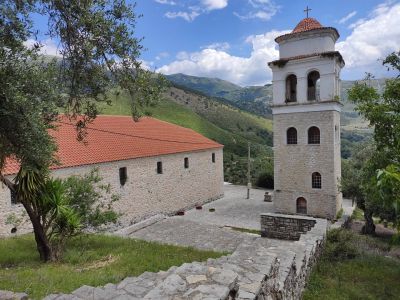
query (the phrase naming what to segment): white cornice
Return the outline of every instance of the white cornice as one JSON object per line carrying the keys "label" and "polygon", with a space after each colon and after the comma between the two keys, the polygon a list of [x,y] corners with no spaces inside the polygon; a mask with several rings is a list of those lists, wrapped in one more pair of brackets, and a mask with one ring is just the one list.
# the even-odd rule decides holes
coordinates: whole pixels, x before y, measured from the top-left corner
{"label": "white cornice", "polygon": [[309,112],[332,111],[336,111],[341,112],[341,107],[343,106],[340,102],[334,101],[330,101],[328,102],[324,102],[308,104],[309,103],[302,103],[295,105],[278,105],[272,106],[272,111],[273,115],[278,114],[300,113],[305,112]]}

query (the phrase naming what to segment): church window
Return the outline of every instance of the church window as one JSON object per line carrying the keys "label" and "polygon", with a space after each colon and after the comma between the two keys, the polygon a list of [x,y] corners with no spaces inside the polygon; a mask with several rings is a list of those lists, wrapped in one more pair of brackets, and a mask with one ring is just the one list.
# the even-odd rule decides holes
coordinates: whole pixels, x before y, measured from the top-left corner
{"label": "church window", "polygon": [[312,188],[317,189],[321,189],[322,183],[322,181],[321,174],[317,172],[313,172],[315,173],[312,173]]}
{"label": "church window", "polygon": [[299,197],[296,202],[296,212],[299,214],[307,214],[307,202],[305,198],[301,197]]}
{"label": "church window", "polygon": [[157,162],[157,172],[158,174],[162,174],[163,172],[162,162]]}
{"label": "church window", "polygon": [[185,169],[189,168],[189,159],[190,158],[186,157],[184,159],[184,168],[187,168]]}
{"label": "church window", "polygon": [[320,144],[320,131],[318,127],[312,126],[314,127],[309,128],[308,133],[308,144]]}
{"label": "church window", "polygon": [[11,190],[10,193],[11,191],[11,204],[17,204],[17,197],[16,192]]}
{"label": "church window", "polygon": [[215,153],[212,153],[212,163],[215,163]]}
{"label": "church window", "polygon": [[320,89],[319,87],[320,79],[320,75],[317,71],[313,71],[309,73],[307,79],[308,85],[307,92],[308,100],[310,101],[319,100],[319,93]]}
{"label": "church window", "polygon": [[297,78],[294,74],[290,74],[286,79],[286,102],[296,102],[297,100]]}
{"label": "church window", "polygon": [[123,167],[119,169],[119,178],[121,186],[124,186],[127,180],[127,168],[125,167]]}
{"label": "church window", "polygon": [[290,127],[287,131],[287,144],[297,144],[297,132],[296,128],[292,127]]}

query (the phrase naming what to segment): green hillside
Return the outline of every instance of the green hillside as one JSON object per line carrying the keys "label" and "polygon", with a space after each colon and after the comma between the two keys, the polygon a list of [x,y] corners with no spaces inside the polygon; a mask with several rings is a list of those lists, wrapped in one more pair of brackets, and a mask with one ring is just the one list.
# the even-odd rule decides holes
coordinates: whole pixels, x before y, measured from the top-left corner
{"label": "green hillside", "polygon": [[[262,116],[269,118],[271,117],[272,89],[272,84],[267,84],[263,86],[257,86],[241,87],[233,84],[229,85],[224,80],[222,84],[220,79],[189,76],[182,74],[176,74],[167,76],[169,80],[178,85],[202,92],[206,95],[214,97],[221,97],[220,101],[225,101],[230,104],[243,110]],[[349,102],[347,96],[347,90],[354,85],[355,81],[347,81],[343,80],[341,88],[341,100],[344,105],[342,112],[342,125],[344,130],[363,130],[367,129],[367,124],[354,110],[354,105]],[[372,79],[370,83],[380,91],[384,87],[385,79]]]}
{"label": "green hillside", "polygon": [[179,74],[168,75],[167,78],[171,81],[179,84],[202,92],[210,96],[217,97],[224,97],[224,94],[233,91],[240,89],[241,87],[230,82],[216,78],[200,77],[187,75],[179,73]]}

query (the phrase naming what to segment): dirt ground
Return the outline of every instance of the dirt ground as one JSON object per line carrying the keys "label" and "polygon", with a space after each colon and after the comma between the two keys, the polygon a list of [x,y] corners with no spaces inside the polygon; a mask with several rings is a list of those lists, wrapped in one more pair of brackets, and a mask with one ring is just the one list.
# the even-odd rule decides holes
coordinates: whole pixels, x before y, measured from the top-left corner
{"label": "dirt ground", "polygon": [[[387,243],[388,246],[387,249],[381,248],[377,251],[377,249],[369,249],[377,254],[391,257],[396,259],[400,259],[400,245],[395,245],[397,246],[390,245],[391,238],[395,234],[395,230],[391,228],[386,228],[381,224],[375,224],[376,228],[374,238],[376,238],[384,243]],[[353,220],[350,224],[349,229],[357,233],[361,234],[361,230],[365,222],[358,220]]]}

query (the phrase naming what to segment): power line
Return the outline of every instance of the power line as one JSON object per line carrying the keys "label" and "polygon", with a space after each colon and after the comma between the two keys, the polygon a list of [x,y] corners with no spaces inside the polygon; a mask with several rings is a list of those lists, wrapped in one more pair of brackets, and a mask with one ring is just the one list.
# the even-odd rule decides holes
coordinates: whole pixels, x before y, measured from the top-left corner
{"label": "power line", "polygon": [[[212,143],[202,142],[189,142],[172,140],[155,138],[141,136],[123,133],[110,131],[107,130],[94,128],[86,126],[85,128],[90,130],[102,132],[112,134],[123,136],[138,138],[149,140],[167,142],[186,144],[199,145],[199,144],[204,145],[204,144],[208,145],[212,145],[216,146],[216,145]],[[61,121],[57,121],[59,123],[75,127],[75,125],[73,124]]]}

